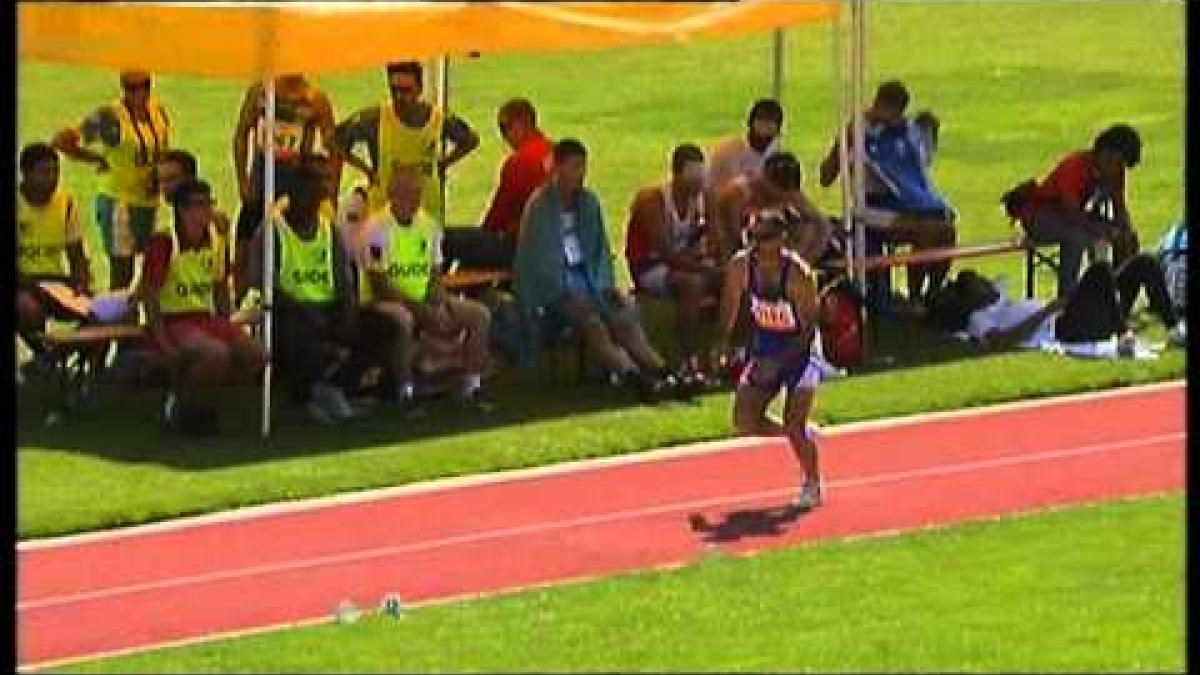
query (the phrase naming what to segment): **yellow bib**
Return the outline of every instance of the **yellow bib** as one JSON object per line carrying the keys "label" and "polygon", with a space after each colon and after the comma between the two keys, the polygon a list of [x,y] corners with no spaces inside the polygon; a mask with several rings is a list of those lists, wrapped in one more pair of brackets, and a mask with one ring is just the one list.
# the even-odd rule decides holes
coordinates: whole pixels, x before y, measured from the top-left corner
{"label": "yellow bib", "polygon": [[411,301],[423,302],[428,292],[428,286],[433,270],[434,225],[429,222],[428,216],[418,213],[411,225],[401,226],[389,209],[384,212],[383,227],[373,232],[371,241],[367,242],[369,260],[367,266],[360,266],[359,279],[359,289],[360,303],[365,306],[374,300],[374,294],[367,276],[367,269],[384,272],[393,287]]}
{"label": "yellow bib", "polygon": [[147,104],[150,121],[140,120],[135,124],[126,106],[119,100],[112,104],[120,124],[120,135],[118,146],[105,149],[104,156],[109,166],[101,186],[102,192],[129,205],[153,207],[159,204],[159,194],[153,175],[158,156],[169,147],[170,124],[164,108],[157,100],[152,98]]}
{"label": "yellow bib", "polygon": [[69,266],[65,255],[68,218],[75,207],[74,200],[62,190],[58,188],[45,205],[35,206],[28,203],[22,193],[17,189],[17,206],[18,240],[17,244],[18,268],[21,276],[36,277],[46,276],[65,277],[69,276]]}
{"label": "yellow bib", "polygon": [[422,191],[422,209],[432,218],[438,218],[442,212],[440,186],[436,176],[436,165],[438,157],[438,138],[442,131],[443,117],[441,110],[434,105],[426,125],[420,129],[408,128],[396,115],[390,101],[381,104],[378,132],[379,162],[377,169],[377,183],[370,189],[368,204],[372,212],[386,207],[388,202],[387,191],[391,181],[393,163],[418,164],[426,178]]}
{"label": "yellow bib", "polygon": [[280,290],[296,301],[301,303],[324,304],[335,300],[336,291],[333,272],[333,244],[332,227],[327,219],[320,219],[316,235],[312,240],[304,240],[282,219],[276,218],[274,222],[280,243],[279,278]]}
{"label": "yellow bib", "polygon": [[209,227],[209,246],[186,250],[181,250],[177,234],[172,230],[172,254],[164,282],[159,291],[160,310],[163,314],[204,313],[214,314],[216,310],[213,291],[224,279],[223,243],[215,228]]}

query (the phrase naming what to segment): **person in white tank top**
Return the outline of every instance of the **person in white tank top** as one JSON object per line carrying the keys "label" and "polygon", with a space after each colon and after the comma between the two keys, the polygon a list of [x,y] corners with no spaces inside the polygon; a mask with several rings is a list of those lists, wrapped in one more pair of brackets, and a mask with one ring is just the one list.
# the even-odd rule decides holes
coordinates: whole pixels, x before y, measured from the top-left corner
{"label": "person in white tank top", "polygon": [[680,370],[686,373],[702,372],[701,355],[711,347],[697,340],[705,301],[716,298],[720,291],[721,270],[716,261],[716,242],[710,235],[709,226],[713,221],[711,206],[713,202],[705,187],[705,162],[703,152],[694,144],[683,144],[673,150],[670,177],[666,182],[639,190],[631,205],[626,244],[626,259],[638,293],[656,297],[669,298],[676,300],[676,323],[683,360]]}

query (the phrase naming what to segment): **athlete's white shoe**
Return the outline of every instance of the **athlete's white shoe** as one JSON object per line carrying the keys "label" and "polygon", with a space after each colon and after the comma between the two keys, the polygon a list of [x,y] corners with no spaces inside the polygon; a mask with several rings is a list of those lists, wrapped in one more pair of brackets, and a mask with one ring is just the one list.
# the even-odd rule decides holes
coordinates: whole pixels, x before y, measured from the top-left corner
{"label": "athlete's white shoe", "polygon": [[801,490],[795,506],[802,511],[807,511],[815,508],[821,505],[822,501],[820,484],[819,481],[806,481]]}

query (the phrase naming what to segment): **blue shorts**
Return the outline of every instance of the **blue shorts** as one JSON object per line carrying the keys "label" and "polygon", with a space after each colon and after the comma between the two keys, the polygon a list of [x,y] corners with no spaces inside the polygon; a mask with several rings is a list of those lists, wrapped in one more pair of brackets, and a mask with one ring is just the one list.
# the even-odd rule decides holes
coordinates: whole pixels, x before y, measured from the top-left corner
{"label": "blue shorts", "polygon": [[788,391],[795,389],[815,389],[821,380],[821,371],[806,352],[802,357],[783,358],[775,356],[753,356],[743,370],[739,379],[738,386],[750,386],[766,393],[775,394],[782,388]]}
{"label": "blue shorts", "polygon": [[102,193],[96,195],[95,202],[96,219],[100,229],[105,249],[108,255],[115,257],[131,257],[136,254],[144,252],[155,229],[156,206],[136,206],[119,203],[112,196]]}

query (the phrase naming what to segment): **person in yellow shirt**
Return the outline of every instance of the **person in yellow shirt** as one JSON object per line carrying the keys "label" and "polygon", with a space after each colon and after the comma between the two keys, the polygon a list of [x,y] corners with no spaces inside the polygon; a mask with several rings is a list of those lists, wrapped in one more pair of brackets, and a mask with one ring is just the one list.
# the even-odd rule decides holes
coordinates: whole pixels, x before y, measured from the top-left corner
{"label": "person in yellow shirt", "polygon": [[487,413],[495,407],[480,389],[482,376],[490,364],[488,340],[491,317],[489,310],[479,302],[453,294],[442,285],[438,267],[440,260],[435,233],[436,224],[420,210],[422,189],[425,182],[419,166],[398,164],[390,168],[389,205],[372,215],[364,234],[359,263],[359,293],[363,329],[391,346],[390,372],[394,384],[396,405],[409,415],[421,412],[414,398],[413,369],[420,345],[418,339],[422,333],[434,336],[441,342],[451,343],[464,373],[461,401],[469,409]]}
{"label": "person in yellow shirt", "polygon": [[[293,195],[297,188],[299,169],[302,163],[316,158],[334,167],[340,166],[338,149],[332,138],[334,133],[334,110],[328,94],[299,73],[280,75],[275,80],[275,116],[273,145],[275,161],[275,198]],[[240,280],[246,275],[246,249],[263,222],[264,146],[265,91],[261,82],[256,82],[246,89],[232,141],[234,170],[241,202],[237,223],[235,285],[238,289],[240,299],[247,284]],[[331,199],[336,199],[336,188],[328,193]]]}
{"label": "person in yellow shirt", "polygon": [[77,203],[59,184],[60,170],[58,154],[49,144],[38,142],[25,145],[19,156],[20,181],[17,188],[17,278],[16,301],[18,334],[44,367],[45,348],[39,337],[45,328],[47,317],[69,320],[82,320],[87,317],[59,302],[41,286],[41,282],[56,282],[68,284],[75,292],[85,295],[90,292],[90,270],[84,249]]}
{"label": "person in yellow shirt", "polygon": [[213,226],[211,189],[205,181],[187,178],[172,193],[174,224],[170,230],[155,232],[147,249],[145,271],[136,295],[145,308],[150,338],[172,370],[172,389],[164,406],[164,421],[169,427],[190,435],[213,435],[217,433],[216,403],[218,387],[238,381],[252,380],[264,363],[263,351],[247,333],[229,319],[231,303],[227,285],[228,268],[223,259],[224,244]]}
{"label": "person in yellow shirt", "polygon": [[[55,136],[52,145],[70,158],[95,165],[103,177],[95,202],[96,217],[110,261],[109,290],[126,289],[133,280],[135,256],[144,252],[153,231],[159,197],[155,167],[159,157],[170,145],[171,122],[166,109],[151,93],[152,81],[149,73],[141,70],[125,70],[119,74],[123,96],[114,102],[100,106],[77,127],[64,129]],[[100,145],[98,152],[83,146]]]}
{"label": "person in yellow shirt", "polygon": [[[391,167],[396,164],[419,166],[422,182],[422,209],[431,218],[440,219],[444,217],[440,186],[448,169],[478,147],[480,137],[461,118],[421,99],[423,88],[423,67],[418,61],[391,63],[386,68],[390,98],[385,102],[359,110],[336,126],[335,138],[345,163],[361,171],[369,180],[369,208],[373,212],[389,205],[388,187],[391,183]],[[367,145],[369,164],[353,152],[359,143]]]}

